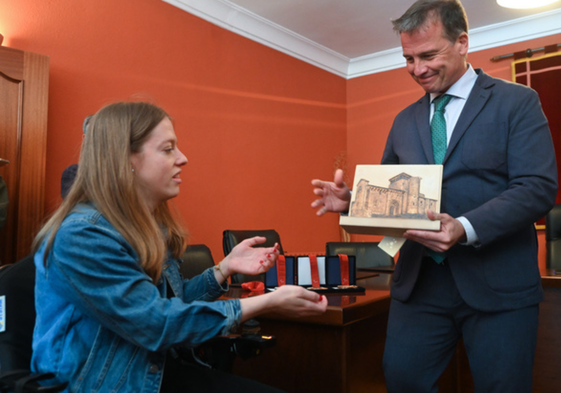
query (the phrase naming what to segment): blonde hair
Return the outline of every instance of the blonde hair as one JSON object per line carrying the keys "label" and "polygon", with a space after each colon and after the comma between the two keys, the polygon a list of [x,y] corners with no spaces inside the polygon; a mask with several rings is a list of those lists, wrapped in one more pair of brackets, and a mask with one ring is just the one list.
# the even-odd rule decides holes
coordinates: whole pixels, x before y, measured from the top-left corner
{"label": "blonde hair", "polygon": [[122,102],[105,106],[92,117],[88,125],[81,151],[77,175],[72,187],[61,205],[40,231],[33,242],[33,250],[36,251],[43,242],[47,240],[45,255],[46,260],[57,232],[65,218],[77,204],[91,202],[95,207],[131,245],[138,255],[139,264],[155,282],[160,278],[163,264],[169,249],[173,257],[179,258],[186,247],[186,234],[179,222],[171,212],[167,202],[162,204],[152,213],[144,200],[140,198],[131,165],[131,153],[139,152],[153,130],[165,117],[170,118],[160,107],[144,102]]}

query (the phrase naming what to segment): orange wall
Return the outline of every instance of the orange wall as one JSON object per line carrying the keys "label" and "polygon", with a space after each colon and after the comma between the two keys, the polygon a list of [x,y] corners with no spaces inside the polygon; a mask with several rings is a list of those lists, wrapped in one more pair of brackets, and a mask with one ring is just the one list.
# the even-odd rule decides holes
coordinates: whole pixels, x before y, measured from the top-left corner
{"label": "orange wall", "polygon": [[[401,110],[421,97],[425,93],[413,80],[404,68],[371,75],[349,80],[347,89],[348,107],[347,149],[348,159],[348,171],[347,178],[352,182],[354,174],[354,169],[357,164],[380,164],[386,139],[394,118]],[[487,73],[495,77],[511,80],[511,59],[503,60],[499,62],[491,62],[490,58],[494,56],[513,53],[522,50],[539,48],[544,46],[561,42],[561,34],[551,36],[468,54],[468,60],[474,68],[481,68]],[[539,258],[541,267],[545,268],[545,236],[541,230],[538,237],[540,244]],[[367,241],[368,237],[354,235],[350,238],[356,241]],[[533,55],[540,56],[544,52]]]}
{"label": "orange wall", "polygon": [[310,182],[313,177],[332,177],[334,160],[346,149],[346,80],[225,30],[159,0],[38,1],[34,0],[2,0],[0,7],[0,31],[5,37],[5,46],[50,56],[50,73],[46,205],[49,212],[60,203],[60,176],[65,167],[77,161],[82,136],[81,127],[83,118],[107,103],[141,96],[165,108],[174,119],[180,147],[190,160],[182,174],[184,180],[181,193],[175,201],[192,235],[191,242],[208,244],[216,260],[223,256],[221,242],[223,229],[278,229],[287,252],[322,251],[326,240],[339,237],[336,217],[318,219],[309,205],[313,199]]}
{"label": "orange wall", "polygon": [[[46,206],[49,212],[60,203],[60,175],[65,167],[77,161],[83,118],[108,102],[143,97],[161,105],[174,117],[181,148],[190,160],[183,173],[182,193],[175,201],[192,235],[192,242],[209,244],[216,259],[222,258],[221,235],[223,229],[247,229],[274,228],[279,230],[286,252],[323,252],[325,242],[339,240],[338,218],[334,215],[317,218],[309,205],[313,198],[309,182],[313,177],[331,178],[335,166],[348,167],[347,180],[351,183],[355,164],[379,164],[392,120],[399,111],[423,94],[403,68],[353,79],[348,81],[218,27],[159,0],[98,0],[94,2],[15,0],[3,0],[0,4],[0,32],[5,36],[4,45],[51,56]],[[561,34],[545,38],[469,54],[469,62],[494,76],[510,79],[510,61],[490,63],[491,56],[561,42]]]}

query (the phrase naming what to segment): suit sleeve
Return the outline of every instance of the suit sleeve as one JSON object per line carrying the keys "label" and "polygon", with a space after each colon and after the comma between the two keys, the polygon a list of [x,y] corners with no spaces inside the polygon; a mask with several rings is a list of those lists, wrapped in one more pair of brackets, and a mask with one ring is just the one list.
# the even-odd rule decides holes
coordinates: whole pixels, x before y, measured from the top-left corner
{"label": "suit sleeve", "polygon": [[[531,225],[545,215],[554,205],[557,192],[557,174],[555,152],[547,120],[542,110],[537,93],[530,89],[517,86],[516,90],[495,99],[491,108],[497,107],[497,117],[501,120],[499,124],[505,127],[506,139],[506,170],[505,175],[488,170],[480,175],[482,180],[491,183],[485,186],[491,190],[490,198],[479,206],[463,213],[473,226],[483,246],[515,233],[527,225]],[[499,107],[508,108],[506,117],[501,117]],[[505,184],[504,190],[497,189],[497,182],[500,188],[503,177]],[[474,176],[478,170],[474,169]]]}

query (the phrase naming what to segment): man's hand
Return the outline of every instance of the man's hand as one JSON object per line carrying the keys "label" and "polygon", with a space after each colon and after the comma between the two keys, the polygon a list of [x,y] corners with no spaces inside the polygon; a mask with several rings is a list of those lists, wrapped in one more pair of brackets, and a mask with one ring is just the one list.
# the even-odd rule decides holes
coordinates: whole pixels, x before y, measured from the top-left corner
{"label": "man's hand", "polygon": [[451,248],[455,243],[466,241],[466,235],[463,225],[457,220],[445,213],[436,213],[429,210],[427,213],[427,217],[433,221],[438,220],[442,223],[439,231],[411,230],[407,230],[404,234],[404,238],[415,241],[422,244],[428,248],[438,252],[444,252]]}
{"label": "man's hand", "polygon": [[333,182],[329,182],[316,179],[312,180],[312,185],[315,187],[313,191],[315,195],[322,197],[312,202],[311,206],[318,209],[316,215],[321,216],[327,212],[348,212],[351,196],[349,189],[343,180],[343,171],[339,168],[335,173]]}

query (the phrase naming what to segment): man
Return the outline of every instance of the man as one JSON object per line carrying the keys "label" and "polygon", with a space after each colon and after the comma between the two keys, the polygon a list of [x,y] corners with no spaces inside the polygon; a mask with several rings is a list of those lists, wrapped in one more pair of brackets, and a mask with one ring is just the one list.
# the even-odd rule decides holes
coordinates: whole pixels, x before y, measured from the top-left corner
{"label": "man", "polygon": [[[534,223],[548,212],[554,204],[557,188],[556,162],[550,132],[536,92],[528,88],[488,76],[481,70],[475,70],[467,63],[468,41],[468,23],[462,5],[458,0],[419,0],[400,18],[392,22],[400,37],[408,72],[425,91],[426,95],[397,115],[389,135],[382,160],[382,164],[435,164],[431,127],[436,98],[451,96],[444,110],[446,140],[442,157],[443,173],[441,213],[428,212],[428,218],[442,222],[440,231],[408,230],[404,236],[407,240],[401,249],[391,288],[392,297],[384,358],[384,371],[389,392],[436,392],[438,379],[453,356],[458,339],[463,338],[477,392],[531,392],[533,360],[535,351],[538,320],[538,304],[543,297],[537,259],[537,242]],[[321,197],[312,203],[320,215],[329,211],[342,212],[348,210],[350,193],[338,170],[334,182],[312,181],[315,194]]]}

